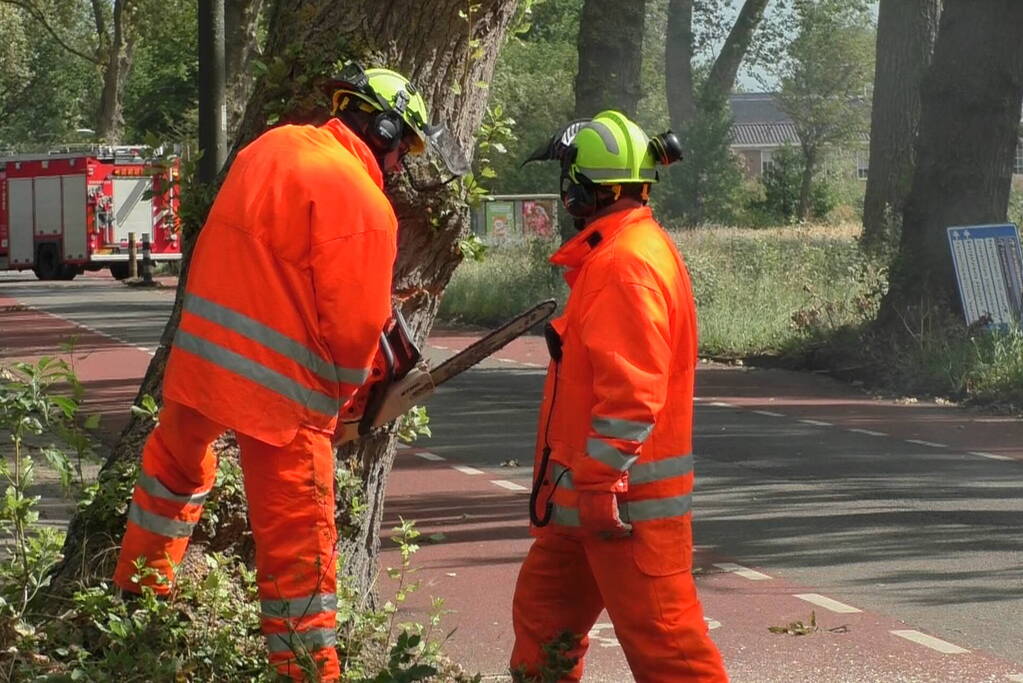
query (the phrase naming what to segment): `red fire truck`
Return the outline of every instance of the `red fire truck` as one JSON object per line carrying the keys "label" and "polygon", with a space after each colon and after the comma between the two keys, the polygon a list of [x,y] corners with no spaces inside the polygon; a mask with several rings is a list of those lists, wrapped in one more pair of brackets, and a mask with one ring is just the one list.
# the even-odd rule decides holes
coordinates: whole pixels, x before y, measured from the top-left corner
{"label": "red fire truck", "polygon": [[0,270],[31,270],[42,280],[69,280],[86,270],[109,268],[112,275],[120,279],[128,276],[128,233],[134,233],[140,257],[143,235],[149,236],[153,261],[175,261],[181,259],[177,188],[178,162],[144,157],[144,149],[136,147],[104,147],[87,151],[0,157]]}

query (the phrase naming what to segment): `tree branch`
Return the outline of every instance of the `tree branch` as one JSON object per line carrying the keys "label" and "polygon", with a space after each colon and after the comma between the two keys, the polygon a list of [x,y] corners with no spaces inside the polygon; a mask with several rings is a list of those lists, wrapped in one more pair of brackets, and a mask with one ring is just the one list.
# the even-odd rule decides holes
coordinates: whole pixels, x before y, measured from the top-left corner
{"label": "tree branch", "polygon": [[41,25],[62,48],[74,55],[96,65],[103,65],[98,59],[74,48],[67,43],[46,20],[44,13],[35,6],[28,0],[0,0],[0,2],[12,5],[21,9],[28,13],[31,17]]}
{"label": "tree branch", "polygon": [[703,90],[703,98],[704,102],[727,96],[733,87],[740,67],[752,41],[753,36],[762,20],[769,0],[746,0],[720,52],[715,60]]}
{"label": "tree branch", "polygon": [[103,12],[103,5],[102,0],[92,0],[91,4],[93,9],[94,21],[96,28],[99,48],[101,53],[106,51],[109,44],[110,37],[107,30],[105,18]]}

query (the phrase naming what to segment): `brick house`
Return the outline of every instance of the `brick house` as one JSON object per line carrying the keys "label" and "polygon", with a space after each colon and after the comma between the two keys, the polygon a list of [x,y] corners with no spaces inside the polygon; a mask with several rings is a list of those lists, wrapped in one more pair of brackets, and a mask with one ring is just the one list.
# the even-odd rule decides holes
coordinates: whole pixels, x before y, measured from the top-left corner
{"label": "brick house", "polygon": [[[799,140],[792,119],[778,106],[774,93],[737,93],[730,96],[730,103],[733,119],[731,149],[740,161],[747,178],[756,179],[762,176],[763,172],[771,163],[772,155],[783,146],[798,146]],[[850,167],[855,154],[856,178],[866,181],[869,165],[868,146],[865,142],[862,148],[848,151]],[[1013,172],[1015,185],[1023,187],[1023,138],[1017,146]]]}

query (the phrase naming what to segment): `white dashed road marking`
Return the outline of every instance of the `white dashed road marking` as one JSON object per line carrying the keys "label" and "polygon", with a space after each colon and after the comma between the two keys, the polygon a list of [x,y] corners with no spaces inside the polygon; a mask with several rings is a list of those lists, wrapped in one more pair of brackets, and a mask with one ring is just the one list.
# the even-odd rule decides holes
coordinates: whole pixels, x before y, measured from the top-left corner
{"label": "white dashed road marking", "polygon": [[923,633],[915,630],[894,630],[890,632],[895,635],[945,654],[958,654],[969,653],[969,651],[951,643]]}
{"label": "white dashed road marking", "polygon": [[94,334],[101,336],[144,352],[151,356],[155,355],[155,349],[138,345],[109,333],[95,328],[91,326],[51,312],[45,309],[26,304],[25,308],[51,316]]}
{"label": "white dashed road marking", "polygon": [[1017,683],[1023,683],[1023,674],[1012,674],[1006,676],[1007,680]]}
{"label": "white dashed road marking", "polygon": [[765,580],[771,580],[770,576],[735,563],[716,563],[714,566],[726,572],[730,572],[747,579],[756,581]]}
{"label": "white dashed road marking", "polygon": [[805,424],[814,425],[812,426],[830,427],[834,425],[829,422],[815,420],[809,419],[801,419],[800,422]]}
{"label": "white dashed road marking", "polygon": [[948,448],[949,446],[939,443],[922,440],[914,439],[907,439],[906,442],[912,444],[919,445],[927,447],[940,448]]}
{"label": "white dashed road marking", "polygon": [[[614,633],[612,624],[608,623],[596,623],[589,631],[588,636],[591,640],[599,643],[601,647],[605,648],[612,647],[620,647],[620,643]],[[604,636],[600,634],[605,630],[610,631],[610,636]]]}
{"label": "white dashed road marking", "polygon": [[851,432],[876,437],[885,437],[888,435],[886,433],[865,429],[855,428],[851,428],[847,431]]}
{"label": "white dashed road marking", "polygon": [[414,453],[415,456],[425,460],[432,461],[442,461],[445,459],[440,456],[430,452],[423,451]]}
{"label": "white dashed road marking", "polygon": [[704,617],[705,621],[707,624],[708,630],[714,630],[722,626],[721,622],[714,619],[708,617]]}
{"label": "white dashed road marking", "polygon": [[814,604],[836,613],[848,614],[853,613],[860,613],[862,610],[840,602],[819,594],[811,593],[805,594],[795,594],[794,597]]}
{"label": "white dashed road marking", "polygon": [[526,487],[514,482],[506,480],[492,480],[491,483],[503,488],[513,491],[523,491],[528,490]]}
{"label": "white dashed road marking", "polygon": [[461,465],[452,465],[453,469],[467,475],[479,475],[484,473],[483,471],[469,466]]}
{"label": "white dashed road marking", "polygon": [[784,415],[780,413],[770,411],[762,410],[754,410],[753,413],[760,415],[771,417],[784,417]]}
{"label": "white dashed road marking", "polygon": [[[1009,461],[1015,459],[1010,457],[984,452],[969,452],[970,456],[971,455],[982,457],[995,460]],[[1023,679],[1021,679],[1021,683],[1023,683]]]}
{"label": "white dashed road marking", "polygon": [[710,402],[709,405],[715,407],[732,408],[733,406],[734,405],[724,402]]}

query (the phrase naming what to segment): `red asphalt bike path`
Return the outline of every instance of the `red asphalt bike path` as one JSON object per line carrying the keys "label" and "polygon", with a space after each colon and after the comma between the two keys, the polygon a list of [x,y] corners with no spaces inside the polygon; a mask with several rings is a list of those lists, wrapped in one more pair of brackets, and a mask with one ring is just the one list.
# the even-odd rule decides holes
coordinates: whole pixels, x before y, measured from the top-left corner
{"label": "red asphalt bike path", "polygon": [[[908,624],[871,612],[833,612],[857,607],[831,603],[812,588],[791,583],[697,547],[693,568],[711,630],[735,681],[1023,681],[1023,668],[980,651],[944,653],[905,638],[927,638]],[[410,578],[424,583],[402,610],[402,618],[420,617],[428,610],[431,597],[443,597],[447,611],[437,635],[456,629],[445,648],[456,660],[495,679],[503,677],[511,644],[510,605],[518,568],[530,542],[526,526],[526,482],[508,481],[496,473],[467,467],[420,449],[402,449],[388,485],[382,566],[394,566],[399,560],[386,531],[403,518],[416,520],[423,546],[412,562],[418,571]],[[699,401],[798,420],[809,420],[822,428],[860,430],[983,456],[1023,460],[1023,422],[931,404],[877,401],[846,385],[794,373],[739,369],[717,374],[709,386],[698,372]],[[61,345],[74,336],[74,367],[87,391],[85,411],[101,413],[107,438],[116,438],[151,356],[149,352],[52,315],[25,307],[13,299],[0,297],[0,363],[68,355]],[[628,681],[632,678],[605,614],[592,632],[586,681]],[[497,355],[515,366],[544,366],[548,357],[541,338],[519,338]],[[476,339],[479,334],[437,331],[429,344],[441,350],[460,350]],[[808,620],[813,610],[820,629],[812,636],[775,635],[764,627]],[[385,599],[393,586],[383,573],[379,587]]]}

